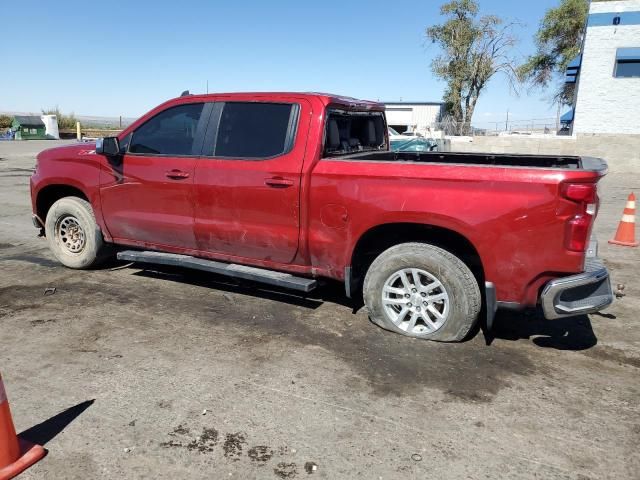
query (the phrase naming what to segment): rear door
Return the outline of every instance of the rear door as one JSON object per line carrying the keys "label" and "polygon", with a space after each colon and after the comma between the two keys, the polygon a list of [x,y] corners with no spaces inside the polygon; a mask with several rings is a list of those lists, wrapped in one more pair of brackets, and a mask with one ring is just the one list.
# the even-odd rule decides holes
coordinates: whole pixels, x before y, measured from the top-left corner
{"label": "rear door", "polygon": [[193,184],[196,159],[201,150],[211,105],[201,102],[181,104],[171,107],[156,114],[121,141],[123,154],[117,161],[105,158],[101,175],[101,185],[100,190],[103,215],[109,231],[116,240],[143,245],[155,245],[186,249],[196,249],[196,243],[193,230],[194,198]]}
{"label": "rear door", "polygon": [[214,107],[201,158],[197,161],[195,179],[195,238],[200,250],[229,256],[285,263],[292,262],[298,248],[300,203],[300,181],[310,121],[311,106],[306,100],[290,98],[278,102],[242,101],[217,102]]}

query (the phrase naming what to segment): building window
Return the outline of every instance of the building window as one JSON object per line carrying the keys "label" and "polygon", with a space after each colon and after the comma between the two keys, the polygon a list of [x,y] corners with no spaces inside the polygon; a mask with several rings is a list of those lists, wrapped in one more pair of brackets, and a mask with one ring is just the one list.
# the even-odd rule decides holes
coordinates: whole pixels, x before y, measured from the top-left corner
{"label": "building window", "polygon": [[614,77],[621,78],[640,78],[640,48],[618,48],[616,55],[616,62],[614,72]]}

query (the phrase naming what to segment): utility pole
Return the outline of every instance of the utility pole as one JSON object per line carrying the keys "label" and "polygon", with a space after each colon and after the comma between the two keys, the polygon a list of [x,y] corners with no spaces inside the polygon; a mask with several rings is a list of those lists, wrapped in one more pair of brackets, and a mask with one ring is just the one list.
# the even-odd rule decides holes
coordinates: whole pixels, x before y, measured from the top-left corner
{"label": "utility pole", "polygon": [[509,117],[509,111],[507,108],[506,116],[505,129],[507,132],[509,128],[508,129]]}
{"label": "utility pole", "polygon": [[206,81],[206,92],[208,95],[208,89],[209,91],[208,84],[208,78]]}

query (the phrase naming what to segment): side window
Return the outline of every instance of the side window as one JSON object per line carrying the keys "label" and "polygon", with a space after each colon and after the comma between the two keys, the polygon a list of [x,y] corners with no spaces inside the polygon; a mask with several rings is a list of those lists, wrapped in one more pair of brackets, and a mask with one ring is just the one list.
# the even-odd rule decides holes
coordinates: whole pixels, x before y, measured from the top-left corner
{"label": "side window", "polygon": [[128,152],[128,148],[131,140],[132,134],[131,132],[119,141],[120,147],[120,154],[124,154]]}
{"label": "side window", "polygon": [[219,157],[246,158],[268,158],[284,154],[291,149],[295,135],[295,125],[297,118],[297,105],[289,104],[270,103],[226,102],[220,118],[214,156]]}
{"label": "side window", "polygon": [[204,103],[183,104],[166,110],[153,117],[133,132],[129,147],[129,153],[168,155],[192,155],[192,149],[198,124],[203,109]]}

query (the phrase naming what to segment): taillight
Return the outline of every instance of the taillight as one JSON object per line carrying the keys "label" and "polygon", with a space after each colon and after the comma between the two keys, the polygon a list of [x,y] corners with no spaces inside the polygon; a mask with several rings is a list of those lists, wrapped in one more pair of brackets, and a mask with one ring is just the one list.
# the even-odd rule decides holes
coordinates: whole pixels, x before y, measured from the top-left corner
{"label": "taillight", "polygon": [[598,198],[596,184],[586,183],[568,183],[562,185],[561,192],[562,196],[567,199],[578,204],[580,211],[573,217],[567,220],[565,235],[565,247],[569,250],[579,252],[584,252],[587,247],[592,224],[597,210]]}
{"label": "taillight", "polygon": [[596,184],[563,184],[562,189],[562,193],[565,198],[578,202],[588,203],[586,204],[596,203],[597,193],[597,189]]}
{"label": "taillight", "polygon": [[578,215],[568,220],[566,224],[565,245],[568,250],[582,252],[586,250],[593,216],[587,214],[585,215]]}

